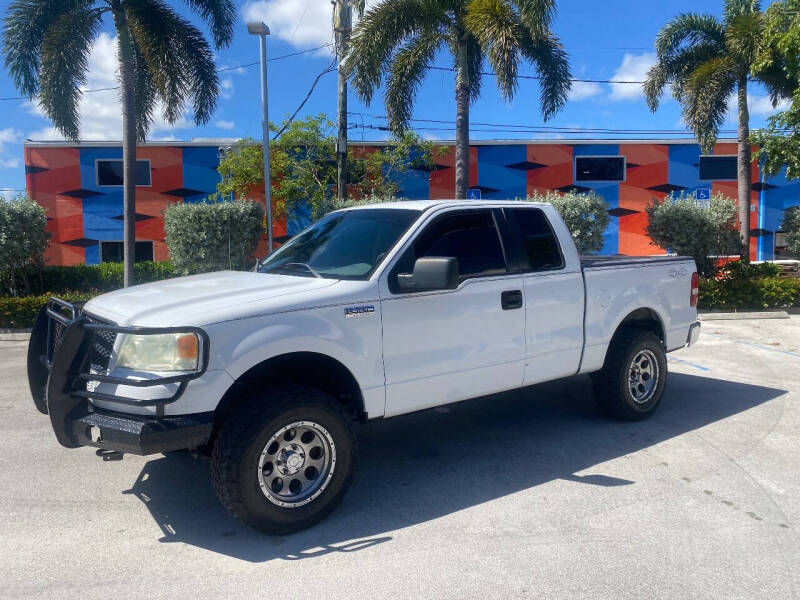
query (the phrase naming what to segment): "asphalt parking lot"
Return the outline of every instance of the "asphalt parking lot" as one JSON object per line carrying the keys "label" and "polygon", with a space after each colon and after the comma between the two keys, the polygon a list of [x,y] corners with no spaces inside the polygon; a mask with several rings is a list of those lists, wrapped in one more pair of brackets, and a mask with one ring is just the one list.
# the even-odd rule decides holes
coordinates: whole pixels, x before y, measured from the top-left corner
{"label": "asphalt parking lot", "polygon": [[705,321],[699,345],[669,357],[671,373],[662,407],[645,423],[608,422],[594,407],[587,377],[576,378],[364,426],[360,430],[360,460],[353,486],[339,509],[324,523],[294,536],[265,538],[230,519],[214,497],[206,465],[182,453],[105,462],[91,449],[66,450],[55,442],[47,418],[34,410],[25,378],[25,341],[0,341],[0,515],[0,598],[271,598],[519,598],[523,597],[640,598],[798,598],[800,574],[800,316],[789,320]]}

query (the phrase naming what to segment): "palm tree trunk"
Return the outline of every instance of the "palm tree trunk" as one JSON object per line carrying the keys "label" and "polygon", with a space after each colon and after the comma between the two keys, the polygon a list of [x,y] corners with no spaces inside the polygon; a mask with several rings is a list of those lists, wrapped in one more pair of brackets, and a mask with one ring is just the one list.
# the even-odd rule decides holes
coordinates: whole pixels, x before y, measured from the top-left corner
{"label": "palm tree trunk", "polygon": [[469,170],[470,166],[469,145],[469,80],[467,46],[465,35],[461,34],[459,38],[458,47],[456,88],[455,92],[457,109],[456,124],[455,199],[465,199],[469,185]]}
{"label": "palm tree trunk", "polygon": [[751,178],[751,148],[749,140],[749,110],[747,100],[747,76],[742,76],[738,85],[738,156],[737,160],[738,174],[738,208],[741,249],[741,259],[748,262],[750,254],[749,250],[750,238],[750,210],[752,183]]}
{"label": "palm tree trunk", "polygon": [[123,236],[124,266],[124,286],[127,287],[134,284],[135,235],[136,154],[136,144],[137,140],[134,89],[133,56],[132,42],[128,28],[124,9],[114,10],[114,19],[117,31],[120,72],[123,131],[123,198],[124,232]]}

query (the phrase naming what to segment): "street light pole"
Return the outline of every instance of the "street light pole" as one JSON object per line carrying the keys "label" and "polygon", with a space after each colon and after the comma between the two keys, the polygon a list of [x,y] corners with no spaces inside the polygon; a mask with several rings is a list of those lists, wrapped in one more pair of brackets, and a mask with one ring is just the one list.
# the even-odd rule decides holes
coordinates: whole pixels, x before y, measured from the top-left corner
{"label": "street light pole", "polygon": [[273,216],[271,194],[269,137],[268,104],[267,79],[267,42],[266,38],[270,33],[268,26],[262,22],[249,22],[247,26],[248,32],[253,35],[258,35],[260,40],[261,93],[262,107],[262,133],[263,145],[265,198],[267,217],[268,255],[272,253],[273,247]]}
{"label": "street light pole", "polygon": [[349,0],[334,0],[333,5],[333,24],[335,36],[335,47],[338,60],[338,111],[337,122],[338,128],[336,148],[337,160],[337,181],[338,199],[343,202],[347,199],[347,136],[348,132],[347,109],[347,79],[343,66],[343,61],[346,55],[352,30],[352,9]]}

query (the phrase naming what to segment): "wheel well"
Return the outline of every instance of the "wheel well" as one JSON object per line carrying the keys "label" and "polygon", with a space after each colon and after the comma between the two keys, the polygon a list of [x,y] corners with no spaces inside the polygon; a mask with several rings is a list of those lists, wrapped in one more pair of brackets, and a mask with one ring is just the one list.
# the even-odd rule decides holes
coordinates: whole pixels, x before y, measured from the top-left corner
{"label": "wheel well", "polygon": [[625,317],[619,325],[614,335],[614,338],[623,330],[633,327],[644,329],[652,332],[665,344],[666,342],[664,329],[661,320],[656,312],[649,308],[640,308],[635,310]]}
{"label": "wheel well", "polygon": [[359,386],[354,376],[342,363],[326,355],[310,352],[296,352],[273,357],[254,366],[238,378],[224,395],[215,412],[215,429],[214,434],[223,421],[246,400],[248,391],[263,389],[269,386],[284,384],[300,384],[319,389],[329,394],[343,405],[349,413],[359,420],[366,420],[363,397]]}

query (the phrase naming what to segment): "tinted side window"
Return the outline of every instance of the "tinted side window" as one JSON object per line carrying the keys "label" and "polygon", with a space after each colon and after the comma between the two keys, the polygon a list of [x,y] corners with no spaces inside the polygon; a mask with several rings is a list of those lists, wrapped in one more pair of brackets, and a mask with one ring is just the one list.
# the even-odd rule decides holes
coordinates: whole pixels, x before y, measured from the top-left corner
{"label": "tinted side window", "polygon": [[532,208],[513,209],[521,234],[525,253],[530,265],[529,269],[533,271],[556,270],[564,267],[564,262],[557,239],[545,215],[541,210]]}
{"label": "tinted side window", "polygon": [[462,278],[506,273],[506,264],[498,232],[491,211],[458,212],[442,217],[426,227],[409,250],[405,252],[393,273],[410,273],[417,258],[428,257],[456,257],[459,263],[459,274]]}

